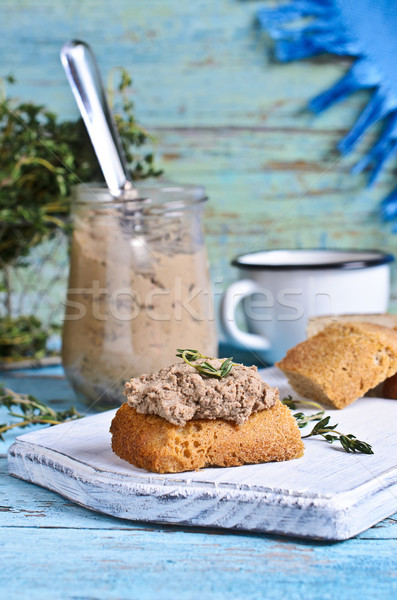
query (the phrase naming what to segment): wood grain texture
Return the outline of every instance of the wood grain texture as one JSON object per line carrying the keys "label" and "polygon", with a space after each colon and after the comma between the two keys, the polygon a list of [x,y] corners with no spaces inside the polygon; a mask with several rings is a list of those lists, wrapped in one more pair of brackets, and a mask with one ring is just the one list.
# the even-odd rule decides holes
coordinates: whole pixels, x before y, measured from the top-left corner
{"label": "wood grain texture", "polygon": [[[364,188],[365,176],[352,176],[349,170],[358,156],[357,152],[342,161],[335,151],[336,142],[353,122],[368,99],[365,92],[357,94],[316,118],[305,110],[307,100],[334,82],[349,66],[348,60],[331,57],[282,65],[273,62],[269,40],[254,29],[254,17],[260,3],[231,0],[184,2],[173,0],[118,1],[111,9],[105,0],[75,0],[55,6],[50,0],[3,0],[4,17],[0,24],[0,49],[4,66],[18,78],[15,95],[45,103],[66,117],[76,115],[75,105],[59,61],[59,49],[68,38],[77,37],[87,40],[94,48],[102,71],[105,76],[118,64],[127,67],[133,75],[135,87],[133,96],[140,121],[157,134],[160,160],[170,178],[183,182],[199,182],[207,188],[211,200],[206,217],[206,231],[215,290],[218,294],[236,275],[228,263],[235,255],[253,249],[291,247],[376,247],[394,252],[396,243],[390,226],[380,223],[377,213],[379,202],[395,184],[395,173],[390,169],[384,173],[378,186],[370,190]],[[397,284],[394,267],[391,309],[397,311]],[[358,151],[364,151],[373,137],[359,143]]]}
{"label": "wood grain texture", "polygon": [[[8,451],[9,469],[11,474],[54,491],[79,504],[109,515],[136,520],[261,531],[321,539],[342,540],[353,536],[393,513],[397,508],[397,450],[395,429],[387,425],[397,417],[397,404],[393,401],[365,398],[342,411],[329,410],[332,420],[338,419],[340,429],[346,433],[353,431],[358,438],[368,441],[369,435],[375,452],[374,456],[352,455],[315,440],[307,440],[304,457],[293,461],[219,469],[209,468],[194,472],[159,475],[135,467],[122,460],[111,451],[109,429],[115,410],[19,437]],[[274,367],[263,371],[263,376],[270,385],[278,385],[281,398],[293,393],[281,371]]]}
{"label": "wood grain texture", "polygon": [[[145,600],[174,598],[197,599],[198,595],[210,599],[264,598],[272,600],[286,595],[293,600],[299,600],[303,595],[308,598],[347,598],[357,594],[364,599],[392,598],[395,591],[395,561],[389,556],[397,550],[396,540],[390,540],[387,547],[381,540],[372,540],[370,544],[360,540],[333,545],[321,544],[308,546],[296,541],[285,546],[283,541],[262,536],[219,535],[215,532],[201,532],[189,533],[167,529],[155,531],[145,529],[127,530],[78,530],[44,530],[29,528],[13,531],[12,541],[6,538],[3,548],[9,558],[3,568],[3,583],[8,580],[9,597],[28,597],[24,594],[29,588],[29,599],[56,599],[60,598],[91,599],[138,598]],[[35,562],[25,561],[27,540],[35,547]]]}
{"label": "wood grain texture", "polygon": [[[348,61],[331,58],[280,66],[268,59],[268,41],[253,30],[253,17],[261,2],[232,0],[182,2],[178,0],[118,0],[111,5],[103,0],[70,0],[66,3],[55,3],[50,0],[3,0],[0,30],[1,75],[12,72],[19,81],[11,92],[18,97],[43,102],[66,117],[77,116],[76,108],[58,59],[60,46],[73,36],[85,39],[94,47],[104,76],[116,65],[125,65],[134,76],[135,90],[133,96],[140,121],[158,134],[160,159],[170,177],[183,182],[196,181],[206,186],[211,198],[206,217],[207,238],[217,294],[235,275],[228,260],[256,243],[256,248],[320,245],[376,246],[394,251],[396,244],[388,226],[380,225],[376,212],[379,200],[396,184],[393,171],[385,172],[378,187],[364,191],[364,177],[350,175],[347,167],[355,161],[353,156],[342,162],[334,151],[335,143],[360,112],[368,97],[362,92],[316,118],[303,110],[308,99],[332,84],[348,67]],[[54,493],[5,475],[5,458],[1,459],[0,491],[2,508],[0,523],[3,558],[0,576],[3,591],[9,598],[52,599],[178,598],[206,598],[299,599],[337,598],[390,599],[396,597],[396,569],[397,514],[351,540],[340,543],[318,543],[267,535],[150,525],[106,517],[72,504]],[[61,388],[56,381],[10,381],[22,391],[57,399]],[[397,311],[397,287],[394,279],[392,308]],[[74,398],[64,385],[62,401]]]}
{"label": "wood grain texture", "polygon": [[[0,583],[6,596],[41,600],[134,598],[172,600],[177,596],[184,600],[200,597],[212,599],[279,599],[286,595],[293,600],[327,598],[347,599],[356,596],[366,600],[395,598],[396,592],[397,513],[351,540],[339,543],[310,541],[267,534],[149,524],[118,519],[87,510],[52,492],[9,476],[5,458],[0,458],[0,543],[4,560],[0,572]],[[60,389],[59,380],[37,377],[10,379],[7,384],[22,391],[45,395],[46,399],[73,396],[66,383]]]}
{"label": "wood grain texture", "polygon": [[[121,520],[117,518],[86,509],[64,498],[58,494],[8,475],[8,465],[4,455],[0,459],[0,485],[2,502],[0,509],[2,513],[2,526],[20,528],[29,527],[50,529],[54,528],[65,529],[115,529],[125,531],[131,529],[141,529],[148,531],[171,528],[175,531],[196,532],[196,531],[211,532],[223,535],[229,532],[225,530],[202,528],[186,528],[164,524],[160,525],[136,522],[127,519]],[[382,521],[368,530],[355,537],[363,540],[378,539],[386,540],[397,538],[397,514]],[[249,537],[255,533],[234,531],[235,534]],[[301,544],[316,545],[316,541],[305,541],[300,539]],[[290,539],[284,536],[279,538],[288,546]],[[257,534],[267,538],[267,534]]]}

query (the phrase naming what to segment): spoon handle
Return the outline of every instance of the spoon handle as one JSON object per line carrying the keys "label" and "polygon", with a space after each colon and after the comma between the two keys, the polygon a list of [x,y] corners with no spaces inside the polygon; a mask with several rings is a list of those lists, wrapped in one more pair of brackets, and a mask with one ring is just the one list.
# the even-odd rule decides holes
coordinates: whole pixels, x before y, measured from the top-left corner
{"label": "spoon handle", "polygon": [[113,197],[127,196],[132,199],[137,197],[137,193],[133,186],[118,132],[110,112],[100,74],[94,54],[89,45],[79,40],[73,40],[66,43],[61,50],[61,61],[66,73],[69,82],[95,151],[106,182]]}

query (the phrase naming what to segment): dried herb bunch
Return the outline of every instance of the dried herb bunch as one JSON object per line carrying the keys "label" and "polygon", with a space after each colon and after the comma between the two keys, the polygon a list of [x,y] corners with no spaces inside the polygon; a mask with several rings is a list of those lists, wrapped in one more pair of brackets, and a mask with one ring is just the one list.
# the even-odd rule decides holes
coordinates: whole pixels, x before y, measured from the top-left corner
{"label": "dried herb bunch", "polygon": [[[44,106],[25,102],[20,103],[6,96],[3,88],[0,106],[0,246],[1,266],[14,265],[29,253],[32,248],[52,235],[59,228],[65,228],[70,210],[70,196],[71,186],[79,182],[102,181],[103,177],[82,119],[61,122],[55,113]],[[154,139],[135,121],[133,103],[130,98],[132,82],[127,72],[122,68],[119,73],[119,80],[110,96],[118,99],[114,116],[133,176],[137,179],[160,175],[161,171],[155,168],[152,148]],[[5,81],[12,84],[14,79],[8,76]]]}
{"label": "dried herb bunch", "polygon": [[[28,257],[32,249],[41,243],[52,238],[61,230],[70,233],[71,186],[80,182],[103,181],[103,176],[82,119],[71,121],[60,121],[56,114],[44,106],[29,102],[19,102],[5,94],[5,83],[12,84],[15,80],[10,76],[0,81],[0,299],[4,305],[0,309],[0,359],[40,358],[45,352],[45,340],[51,331],[45,332],[34,316],[30,315],[16,317],[13,308],[13,284],[12,269],[28,267],[29,263]],[[153,150],[154,138],[136,122],[134,115],[134,105],[130,98],[132,86],[131,78],[125,69],[118,69],[110,96],[114,102],[113,111],[130,169],[135,180],[159,176],[162,172],[155,167]]]}
{"label": "dried herb bunch", "polygon": [[46,348],[48,338],[53,329],[44,328],[41,322],[34,315],[30,315],[13,318],[7,317],[0,317],[0,361],[13,361],[25,358],[40,359],[49,354]]}

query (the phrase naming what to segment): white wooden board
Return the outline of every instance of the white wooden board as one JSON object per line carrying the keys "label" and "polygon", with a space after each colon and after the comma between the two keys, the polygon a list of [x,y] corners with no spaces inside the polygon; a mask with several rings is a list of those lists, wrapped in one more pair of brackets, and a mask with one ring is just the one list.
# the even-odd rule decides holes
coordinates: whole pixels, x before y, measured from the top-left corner
{"label": "white wooden board", "polygon": [[[305,441],[306,448],[304,458],[283,463],[271,463],[230,468],[205,469],[199,472],[159,475],[136,468],[114,455],[110,446],[109,426],[115,411],[110,411],[73,422],[19,436],[8,451],[9,473],[52,490],[90,509],[126,519],[161,523],[243,529],[323,539],[340,540],[349,538],[397,511],[397,401],[364,397],[342,411],[328,411],[343,433],[351,433],[373,445],[374,455],[347,454],[337,445],[330,445],[320,439],[313,438]],[[276,367],[262,371],[265,381],[279,387],[281,398],[292,392],[281,372]]]}

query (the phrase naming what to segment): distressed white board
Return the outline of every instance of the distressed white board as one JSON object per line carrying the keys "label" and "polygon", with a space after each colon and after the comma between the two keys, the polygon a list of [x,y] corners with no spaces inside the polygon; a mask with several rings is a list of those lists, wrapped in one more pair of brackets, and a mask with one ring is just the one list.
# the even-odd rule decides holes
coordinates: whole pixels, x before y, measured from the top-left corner
{"label": "distressed white board", "polygon": [[[114,455],[111,450],[109,428],[115,410],[19,436],[9,450],[8,457],[10,474],[52,490],[71,500],[88,508],[121,518],[150,522],[240,529],[332,540],[342,540],[353,536],[397,511],[397,401],[365,397],[342,411],[328,411],[343,433],[351,433],[372,444],[375,455],[346,454],[338,445],[330,445],[319,439],[305,440],[306,450],[303,458],[283,463],[271,463],[230,468],[213,468],[195,472],[159,475],[136,468]],[[283,375],[276,367],[262,371],[266,382],[278,386],[282,397],[292,392]]]}

